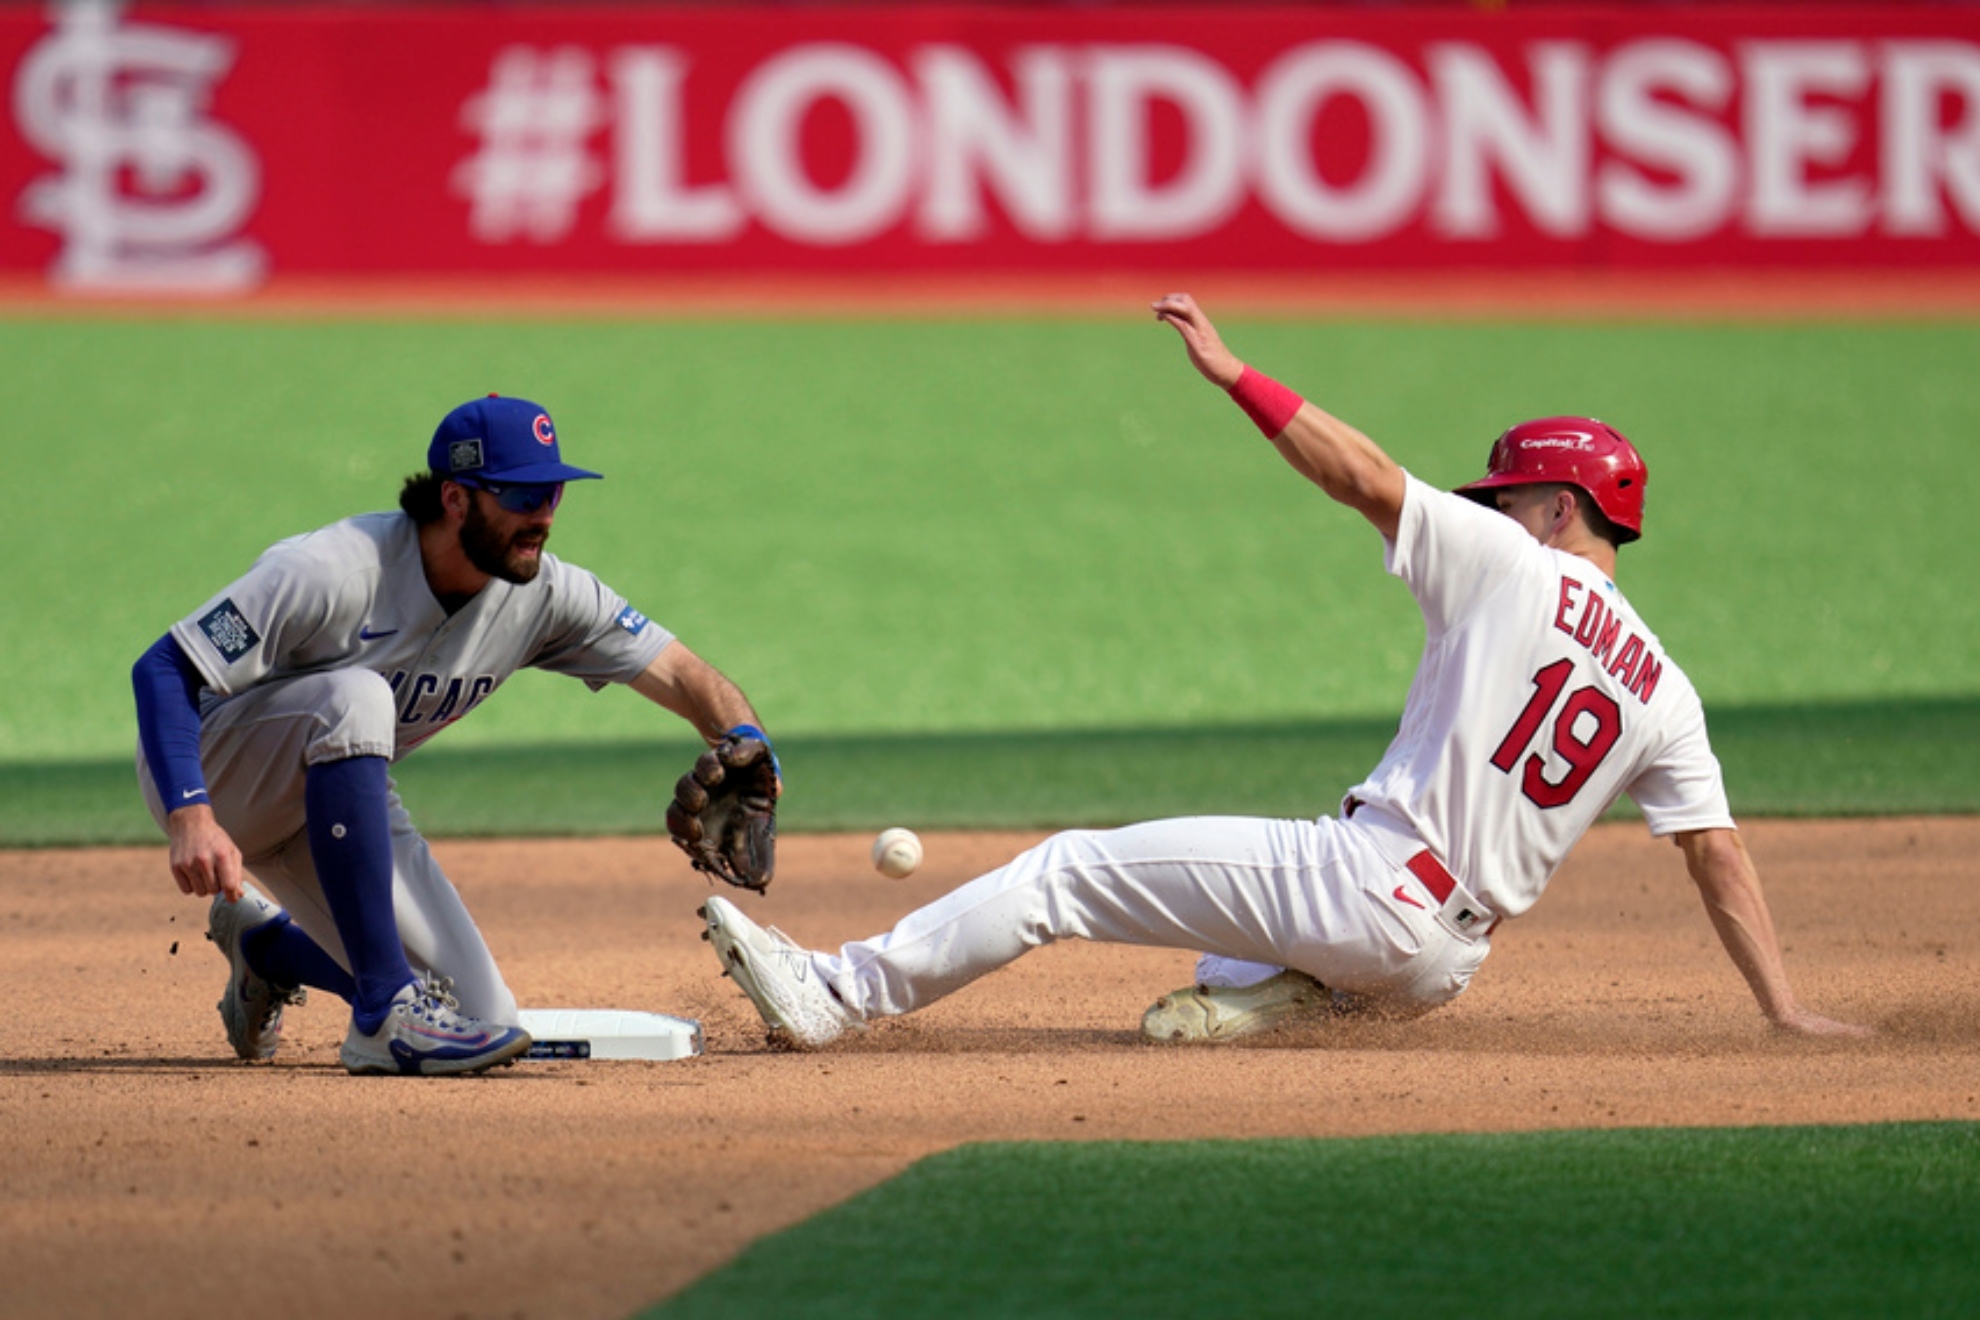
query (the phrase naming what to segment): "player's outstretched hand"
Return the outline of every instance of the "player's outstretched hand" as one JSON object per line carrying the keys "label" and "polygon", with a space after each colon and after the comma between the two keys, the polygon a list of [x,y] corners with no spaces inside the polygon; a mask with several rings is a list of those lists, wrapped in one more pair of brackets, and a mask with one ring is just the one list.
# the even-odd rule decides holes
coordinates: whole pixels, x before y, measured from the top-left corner
{"label": "player's outstretched hand", "polygon": [[1846,1023],[1797,1008],[1772,1023],[1776,1029],[1791,1034],[1820,1037],[1867,1038],[1875,1034],[1871,1028]]}
{"label": "player's outstretched hand", "polygon": [[1174,327],[1182,337],[1191,362],[1205,378],[1220,388],[1228,390],[1236,384],[1244,369],[1244,364],[1225,346],[1214,325],[1188,293],[1172,293],[1156,301],[1153,306],[1156,317]]}

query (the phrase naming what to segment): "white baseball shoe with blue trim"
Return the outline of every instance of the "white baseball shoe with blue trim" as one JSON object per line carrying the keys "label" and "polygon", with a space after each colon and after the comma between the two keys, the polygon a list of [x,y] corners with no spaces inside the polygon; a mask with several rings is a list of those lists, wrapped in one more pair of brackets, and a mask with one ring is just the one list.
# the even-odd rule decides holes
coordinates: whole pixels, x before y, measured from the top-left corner
{"label": "white baseball shoe with blue trim", "polygon": [[498,1027],[461,1013],[450,980],[427,972],[399,992],[378,1031],[366,1034],[353,1022],[341,1050],[341,1061],[348,1072],[355,1075],[454,1075],[474,1073],[512,1061],[530,1048],[533,1038],[519,1027]]}

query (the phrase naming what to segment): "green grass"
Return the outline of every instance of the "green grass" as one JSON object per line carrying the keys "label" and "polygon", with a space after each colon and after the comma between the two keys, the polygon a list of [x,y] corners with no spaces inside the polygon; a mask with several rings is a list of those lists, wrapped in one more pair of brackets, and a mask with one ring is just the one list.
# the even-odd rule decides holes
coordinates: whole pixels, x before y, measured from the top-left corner
{"label": "green grass", "polygon": [[[1186,365],[1166,329],[1126,314],[1119,322],[291,323],[26,319],[0,323],[17,444],[14,554],[0,647],[0,762],[123,756],[132,736],[127,667],[141,649],[280,538],[361,509],[387,507],[444,409],[488,388],[535,396],[553,406],[571,458],[609,474],[567,501],[554,541],[743,682],[777,732],[849,734],[1169,727],[1392,717],[1421,646],[1413,605],[1383,571],[1374,534],[1296,477]],[[1960,575],[1919,565],[1968,515],[1980,394],[1969,385],[1980,338],[1975,326],[1455,325],[1259,321],[1225,327],[1240,350],[1364,427],[1422,475],[1445,484],[1476,474],[1491,436],[1510,419],[1563,408],[1598,412],[1635,435],[1652,461],[1648,539],[1624,554],[1622,583],[1713,705],[1974,695],[1980,607]],[[457,745],[643,740],[659,731],[571,684],[528,675],[447,739]]]}
{"label": "green grass", "polygon": [[1205,1317],[1637,1316],[1958,1317],[1980,1308],[1980,1128],[1946,1123],[1834,1128],[1637,1130],[1300,1141],[982,1145],[946,1152],[832,1211],[751,1245],[740,1258],[644,1316],[659,1320],[722,1316],[839,1317]]}
{"label": "green grass", "polygon": [[[572,459],[608,472],[566,501],[554,541],[743,684],[793,767],[789,827],[1080,822],[1212,809],[1313,813],[1371,767],[1402,703],[1421,643],[1421,623],[1367,527],[1299,479],[1185,363],[1168,330],[1127,313],[1117,321],[318,323],[40,319],[0,321],[22,476],[0,649],[1,843],[150,838],[129,786],[131,659],[279,538],[392,500],[446,407],[492,387],[551,404]],[[1969,512],[1980,329],[1970,325],[1480,325],[1259,321],[1225,326],[1238,348],[1368,430],[1423,476],[1448,484],[1478,471],[1489,439],[1509,419],[1565,408],[1597,412],[1630,430],[1650,454],[1649,536],[1623,555],[1622,584],[1705,696],[1742,811],[1974,810],[1980,801],[1972,750],[1980,603],[1959,573],[1920,566]],[[403,771],[412,804],[434,833],[650,828],[685,727],[630,696],[527,672]]]}

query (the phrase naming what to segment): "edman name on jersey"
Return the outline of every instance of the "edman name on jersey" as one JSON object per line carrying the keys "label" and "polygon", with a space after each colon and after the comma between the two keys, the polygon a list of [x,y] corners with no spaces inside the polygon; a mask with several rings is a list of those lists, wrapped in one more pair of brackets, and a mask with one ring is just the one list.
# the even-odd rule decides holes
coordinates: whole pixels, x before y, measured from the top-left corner
{"label": "edman name on jersey", "polygon": [[[1553,626],[1587,649],[1598,665],[1620,681],[1623,687],[1646,706],[1655,692],[1663,669],[1663,661],[1645,640],[1632,630],[1618,649],[1625,621],[1605,605],[1600,595],[1573,578],[1561,578],[1559,604]],[[1577,594],[1585,592],[1585,596],[1578,601]]]}

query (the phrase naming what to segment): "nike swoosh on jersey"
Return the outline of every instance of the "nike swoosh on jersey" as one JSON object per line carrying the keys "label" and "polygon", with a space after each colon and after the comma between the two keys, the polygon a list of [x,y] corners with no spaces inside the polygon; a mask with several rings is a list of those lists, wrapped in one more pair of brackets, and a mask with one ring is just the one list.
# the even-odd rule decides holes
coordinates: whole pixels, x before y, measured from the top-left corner
{"label": "nike swoosh on jersey", "polygon": [[1425,910],[1425,905],[1414,898],[1407,892],[1405,886],[1399,884],[1393,892],[1393,897],[1399,901]]}
{"label": "nike swoosh on jersey", "polygon": [[360,628],[359,640],[364,641],[378,640],[396,635],[400,630],[396,629],[374,632],[367,625]]}

